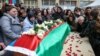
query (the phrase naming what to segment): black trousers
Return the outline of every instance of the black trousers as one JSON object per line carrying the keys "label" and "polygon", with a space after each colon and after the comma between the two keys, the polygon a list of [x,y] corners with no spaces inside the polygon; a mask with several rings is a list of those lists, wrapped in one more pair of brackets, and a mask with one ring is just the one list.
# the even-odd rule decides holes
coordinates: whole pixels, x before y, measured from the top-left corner
{"label": "black trousers", "polygon": [[100,56],[100,33],[96,33],[90,37],[89,38],[90,43],[92,47],[95,54],[95,56]]}

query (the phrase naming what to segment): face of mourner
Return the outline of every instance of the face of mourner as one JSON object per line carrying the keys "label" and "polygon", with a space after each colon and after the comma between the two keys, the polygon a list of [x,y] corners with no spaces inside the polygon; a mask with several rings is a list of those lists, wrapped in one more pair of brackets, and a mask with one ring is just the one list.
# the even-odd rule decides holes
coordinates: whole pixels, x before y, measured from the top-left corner
{"label": "face of mourner", "polygon": [[35,19],[34,15],[33,17],[30,18],[31,21],[34,21]]}
{"label": "face of mourner", "polygon": [[11,16],[16,17],[18,14],[17,9],[13,8],[8,12]]}
{"label": "face of mourner", "polygon": [[81,25],[82,25],[84,21],[84,17],[80,16],[78,19],[78,23]]}

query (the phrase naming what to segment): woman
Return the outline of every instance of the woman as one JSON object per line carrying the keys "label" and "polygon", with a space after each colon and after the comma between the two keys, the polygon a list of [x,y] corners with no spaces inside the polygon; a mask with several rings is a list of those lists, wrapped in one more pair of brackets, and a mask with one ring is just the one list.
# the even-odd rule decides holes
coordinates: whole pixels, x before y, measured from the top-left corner
{"label": "woman", "polygon": [[48,9],[50,8],[46,9],[48,14],[47,16],[48,20],[53,20],[52,13],[50,9]]}
{"label": "woman", "polygon": [[71,31],[76,31],[76,24],[74,20],[75,20],[75,17],[71,15],[70,15],[66,18],[68,25],[69,23],[69,25],[71,29]]}
{"label": "woman", "polygon": [[46,9],[43,9],[42,12],[42,16],[44,20],[48,20],[47,16],[48,14]]}
{"label": "woman", "polygon": [[29,11],[27,16],[23,22],[23,31],[26,31],[32,28],[34,28],[34,27],[36,23],[35,16],[33,11]]}
{"label": "woman", "polygon": [[72,18],[75,19],[73,14],[71,10],[70,9],[66,9],[68,10],[65,10],[64,15],[64,19],[66,22],[67,18],[69,18],[70,16],[74,17]]}
{"label": "woman", "polygon": [[73,15],[72,11],[70,9],[66,10],[66,11],[65,15],[68,16]]}
{"label": "woman", "polygon": [[76,7],[74,10],[75,19],[75,23],[79,22],[78,21],[78,17],[81,16],[81,8]]}
{"label": "woman", "polygon": [[52,15],[54,20],[61,19],[63,20],[64,19],[64,15],[63,10],[62,8],[58,6],[59,7],[54,7],[54,13]]}
{"label": "woman", "polygon": [[48,9],[43,9],[42,12],[42,18],[47,21],[52,19],[51,11]]}
{"label": "woman", "polygon": [[26,9],[22,7],[21,9],[20,7],[20,10],[18,14],[18,15],[20,22],[23,22],[26,17],[27,13],[25,10]]}
{"label": "woman", "polygon": [[16,8],[10,5],[5,7],[5,11],[4,15],[1,19],[1,23],[0,21],[1,25],[1,26],[3,33],[4,37],[5,35],[4,39],[4,43],[7,45],[11,43],[13,41],[19,38],[20,37],[21,29],[22,31],[21,26],[19,20],[17,16],[18,13]]}
{"label": "woman", "polygon": [[37,23],[41,24],[45,21],[44,20],[42,17],[41,11],[37,11],[36,13],[36,17]]}

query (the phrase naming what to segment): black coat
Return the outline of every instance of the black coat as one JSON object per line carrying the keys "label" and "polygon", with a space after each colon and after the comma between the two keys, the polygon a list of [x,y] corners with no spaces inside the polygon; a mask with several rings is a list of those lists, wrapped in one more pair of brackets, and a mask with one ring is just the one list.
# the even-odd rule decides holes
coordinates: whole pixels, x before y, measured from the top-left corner
{"label": "black coat", "polygon": [[82,33],[80,32],[84,31],[87,26],[88,22],[84,22],[81,26],[78,22],[77,25],[77,32]]}
{"label": "black coat", "polygon": [[84,32],[83,30],[80,34],[81,37],[88,36],[89,37],[89,41],[93,49],[96,56],[100,56],[100,33],[96,31],[95,27],[96,29],[96,21],[94,20],[95,21],[90,21],[86,28],[85,27]]}
{"label": "black coat", "polygon": [[53,19],[55,20],[60,19],[64,19],[64,13],[62,12],[63,13],[59,13],[55,12],[57,13],[52,14]]}

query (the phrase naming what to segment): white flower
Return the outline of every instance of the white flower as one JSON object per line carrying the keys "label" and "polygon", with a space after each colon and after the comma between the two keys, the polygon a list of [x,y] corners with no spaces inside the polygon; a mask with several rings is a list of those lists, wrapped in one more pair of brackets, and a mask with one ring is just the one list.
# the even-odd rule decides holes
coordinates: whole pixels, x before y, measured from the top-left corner
{"label": "white flower", "polygon": [[62,23],[62,21],[59,21],[59,23]]}
{"label": "white flower", "polygon": [[60,19],[57,19],[57,21],[60,21]]}
{"label": "white flower", "polygon": [[50,22],[44,21],[44,24],[48,24]]}
{"label": "white flower", "polygon": [[31,28],[29,33],[33,35],[36,34],[34,30],[32,29]]}
{"label": "white flower", "polygon": [[44,21],[44,24],[46,24],[46,21]]}
{"label": "white flower", "polygon": [[43,28],[48,31],[48,29],[49,31],[48,26],[44,26]]}
{"label": "white flower", "polygon": [[42,23],[42,27],[45,27],[45,25],[46,24]]}
{"label": "white flower", "polygon": [[20,33],[23,34],[21,35],[27,34],[29,33],[25,31],[25,32]]}
{"label": "white flower", "polygon": [[43,39],[43,34],[39,33],[39,34],[36,35],[41,39]]}
{"label": "white flower", "polygon": [[54,23],[55,26],[57,26],[57,23]]}
{"label": "white flower", "polygon": [[46,32],[44,30],[40,29],[39,28],[37,34],[41,33],[44,34]]}
{"label": "white flower", "polygon": [[59,19],[55,20],[60,23],[61,23],[63,22]]}
{"label": "white flower", "polygon": [[53,21],[51,19],[49,23],[51,23],[52,25]]}
{"label": "white flower", "polygon": [[40,24],[36,24],[37,28],[39,25]]}
{"label": "white flower", "polygon": [[39,29],[37,33],[37,36],[42,39],[45,33],[45,31],[41,29]]}
{"label": "white flower", "polygon": [[43,26],[40,24],[36,24],[37,27],[41,28]]}
{"label": "white flower", "polygon": [[22,33],[22,35],[25,34],[31,35],[35,35],[36,34],[34,30],[32,29],[34,28],[30,29],[29,30]]}

